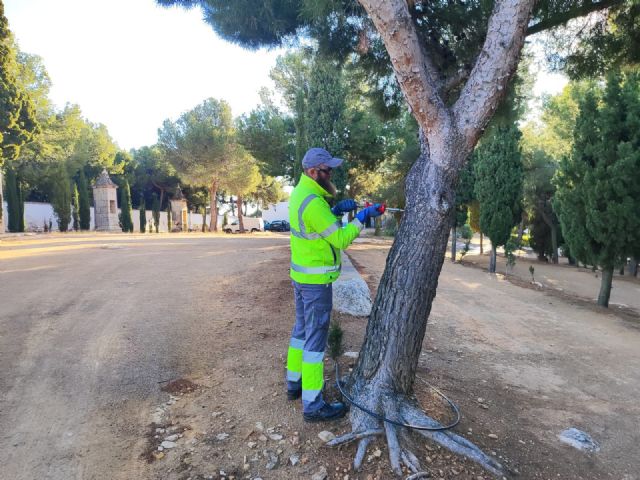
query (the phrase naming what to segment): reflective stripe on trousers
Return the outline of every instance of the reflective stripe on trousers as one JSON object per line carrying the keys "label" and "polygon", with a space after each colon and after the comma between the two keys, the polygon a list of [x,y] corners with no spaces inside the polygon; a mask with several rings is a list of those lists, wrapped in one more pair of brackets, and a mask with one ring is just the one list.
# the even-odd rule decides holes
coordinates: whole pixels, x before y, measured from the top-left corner
{"label": "reflective stripe on trousers", "polygon": [[287,383],[289,391],[302,388],[303,411],[308,414],[320,408],[325,404],[322,397],[323,377],[323,366],[324,352],[326,347],[332,304],[332,284],[313,285],[293,282],[296,311],[296,320],[293,328],[288,351],[287,366]]}

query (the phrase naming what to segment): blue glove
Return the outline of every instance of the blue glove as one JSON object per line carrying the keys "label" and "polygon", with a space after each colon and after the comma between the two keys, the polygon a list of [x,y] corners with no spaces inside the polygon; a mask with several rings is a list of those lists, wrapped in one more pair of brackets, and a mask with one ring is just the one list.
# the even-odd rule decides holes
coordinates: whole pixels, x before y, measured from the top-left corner
{"label": "blue glove", "polygon": [[331,210],[335,216],[340,217],[346,213],[350,211],[355,210],[357,206],[356,202],[352,199],[344,199],[346,200],[339,201]]}
{"label": "blue glove", "polygon": [[381,204],[377,203],[373,205],[368,207],[367,207],[360,211],[356,214],[356,218],[364,225],[369,218],[374,218],[382,215],[382,212],[378,210],[381,206]]}

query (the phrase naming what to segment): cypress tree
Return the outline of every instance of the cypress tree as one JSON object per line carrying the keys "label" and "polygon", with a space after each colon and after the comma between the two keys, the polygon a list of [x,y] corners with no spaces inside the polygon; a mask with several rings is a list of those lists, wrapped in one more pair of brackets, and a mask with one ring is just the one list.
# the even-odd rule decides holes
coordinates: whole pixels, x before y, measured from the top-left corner
{"label": "cypress tree", "polygon": [[21,178],[18,173],[16,176],[16,187],[17,191],[18,201],[17,205],[18,209],[17,223],[19,232],[25,232],[24,211],[24,193],[22,187],[22,183]]}
{"label": "cypress tree", "polygon": [[79,194],[77,186],[74,181],[72,189],[72,208],[73,230],[78,231],[80,226],[79,221]]}
{"label": "cypress tree", "polygon": [[556,181],[558,188],[554,203],[562,228],[563,234],[573,256],[583,263],[601,267],[602,273],[598,304],[604,307],[608,306],[614,270],[625,263],[627,256],[638,250],[636,237],[640,227],[640,186],[637,181],[637,173],[640,169],[640,86],[637,74],[630,75],[625,78],[618,72],[609,73],[601,107],[598,107],[599,94],[594,87],[588,90],[580,103],[580,112],[576,121],[573,150],[569,158],[562,159]]}
{"label": "cypress tree", "polygon": [[133,232],[132,213],[132,208],[131,201],[129,184],[126,179],[121,190],[120,206],[121,212],[121,226],[123,232]]}
{"label": "cypress tree", "polygon": [[492,247],[489,269],[490,273],[495,273],[496,263],[496,251],[497,247],[506,245],[513,227],[518,221],[520,209],[519,205],[522,191],[523,174],[519,141],[521,135],[516,124],[506,126],[495,126],[476,151],[476,159],[474,163],[475,185],[474,189],[476,197],[480,205],[480,229],[491,239]]}
{"label": "cypress tree", "polygon": [[58,226],[60,232],[67,232],[71,218],[71,187],[69,178],[64,164],[59,164],[54,170],[50,182],[50,200],[57,220]]}
{"label": "cypress tree", "polygon": [[85,174],[82,168],[78,179],[79,207],[79,224],[80,230],[90,230],[91,226],[91,221],[89,197],[89,191]]}
{"label": "cypress tree", "polygon": [[140,229],[140,233],[145,233],[146,231],[146,211],[145,200],[143,195],[141,195],[139,207],[140,220],[140,224],[139,229]]}
{"label": "cypress tree", "polygon": [[19,200],[17,180],[15,171],[9,164],[6,169],[5,178],[5,184],[6,182],[5,190],[8,213],[7,227],[9,232],[19,232],[19,214],[20,210],[19,205]]}
{"label": "cypress tree", "polygon": [[156,233],[159,233],[160,213],[160,203],[157,194],[154,192],[152,196],[152,214],[155,226],[155,229]]}

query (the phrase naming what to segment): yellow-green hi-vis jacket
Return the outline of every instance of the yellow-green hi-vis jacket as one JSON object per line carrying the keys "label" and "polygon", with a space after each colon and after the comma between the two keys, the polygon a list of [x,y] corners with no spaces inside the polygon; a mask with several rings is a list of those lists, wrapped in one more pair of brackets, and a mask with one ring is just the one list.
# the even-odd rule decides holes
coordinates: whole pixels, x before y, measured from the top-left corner
{"label": "yellow-green hi-vis jacket", "polygon": [[326,198],[330,197],[329,193],[311,178],[303,174],[298,184],[294,189],[289,200],[291,260],[290,276],[295,282],[310,284],[327,284],[333,282],[338,278],[341,268],[341,250],[346,249],[359,234],[363,227],[362,223],[356,219],[343,227],[339,219],[331,211]]}

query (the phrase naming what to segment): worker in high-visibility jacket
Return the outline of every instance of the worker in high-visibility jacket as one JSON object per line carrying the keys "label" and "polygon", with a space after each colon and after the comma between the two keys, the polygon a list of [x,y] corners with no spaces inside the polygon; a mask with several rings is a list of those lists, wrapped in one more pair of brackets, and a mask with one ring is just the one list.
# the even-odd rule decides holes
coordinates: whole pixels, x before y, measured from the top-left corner
{"label": "worker in high-visibility jacket", "polygon": [[350,199],[340,201],[332,209],[329,203],[336,194],[336,190],[330,179],[331,171],[342,164],[342,159],[332,157],[330,153],[321,148],[310,148],[301,162],[304,171],[289,200],[291,259],[290,274],[294,288],[296,318],[289,343],[287,365],[287,396],[291,401],[302,397],[304,419],[311,422],[338,419],[346,413],[346,407],[342,402],[326,403],[322,397],[323,381],[323,361],[328,335],[332,305],[332,283],[339,277],[341,266],[341,250],[346,249],[359,234],[368,218],[380,215],[378,204],[366,208],[357,213],[353,221],[343,227],[340,220],[344,214],[357,208],[355,201]]}

